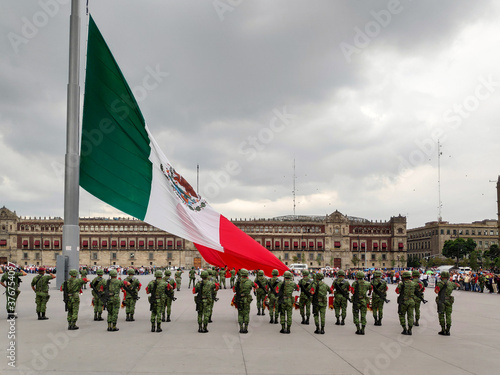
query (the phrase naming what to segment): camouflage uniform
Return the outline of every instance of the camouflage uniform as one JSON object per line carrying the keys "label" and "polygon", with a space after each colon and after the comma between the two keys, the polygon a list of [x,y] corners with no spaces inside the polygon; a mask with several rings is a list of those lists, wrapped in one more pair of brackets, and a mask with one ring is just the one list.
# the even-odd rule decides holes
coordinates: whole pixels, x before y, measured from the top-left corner
{"label": "camouflage uniform", "polygon": [[[313,306],[313,313],[316,327],[315,334],[325,334],[324,326],[325,328],[325,316],[327,305],[328,305],[327,296],[330,290],[327,284],[322,281],[324,276],[322,273],[316,273],[316,281],[314,281],[310,290],[311,294],[313,294],[312,300]],[[321,330],[320,327],[320,320],[321,322]]]}
{"label": "camouflage uniform", "polygon": [[292,324],[292,317],[294,300],[293,293],[295,291],[299,291],[299,287],[293,280],[293,274],[289,271],[285,271],[284,276],[284,281],[280,285],[278,291],[278,303],[280,307],[280,321],[282,328],[279,333],[290,333],[290,328]]}
{"label": "camouflage uniform", "polygon": [[6,308],[8,316],[7,319],[14,319],[18,317],[15,313],[18,295],[22,292],[19,289],[20,283],[23,281],[19,278],[26,275],[25,271],[8,271],[3,274],[1,279],[0,284],[6,288]]}
{"label": "camouflage uniform", "polygon": [[220,288],[224,287],[225,290],[226,288],[226,273],[227,269],[225,267],[221,269],[219,273],[220,287]]}
{"label": "camouflage uniform", "polygon": [[218,279],[216,275],[216,271],[214,270],[208,270],[208,277],[209,281],[213,283],[216,287],[212,294],[210,313],[210,314],[208,318],[208,323],[212,323],[212,314],[215,302],[218,301],[217,294],[218,291],[220,286],[218,282]]}
{"label": "camouflage uniform", "polygon": [[196,308],[198,315],[198,326],[199,324],[198,333],[207,333],[208,331],[207,326],[209,322],[209,318],[212,314],[212,301],[216,286],[213,282],[208,279],[209,274],[208,271],[202,271],[201,276],[202,280],[197,282],[193,290],[193,294],[197,294],[194,298],[196,304]]}
{"label": "camouflage uniform", "polygon": [[234,266],[233,269],[229,272],[231,273],[230,282],[230,288],[233,288],[234,287],[236,272]]}
{"label": "camouflage uniform", "polygon": [[[387,284],[384,280],[380,280],[382,275],[381,271],[374,271],[374,278],[371,282],[371,288],[369,293],[372,297],[372,308],[373,316],[375,321],[374,326],[380,326],[383,324],[381,323],[383,316],[383,309],[388,289]],[[376,289],[378,292],[377,294]]]}
{"label": "camouflage uniform", "polygon": [[68,330],[76,330],[80,328],[75,324],[78,319],[78,315],[80,302],[80,296],[79,296],[82,286],[86,284],[89,281],[85,278],[83,279],[77,278],[78,272],[75,268],[69,271],[70,278],[62,284],[60,290],[67,293],[67,312]]}
{"label": "camouflage uniform", "polygon": [[484,275],[481,273],[478,279],[480,288],[480,292],[482,293],[484,292],[484,288],[486,279]]}
{"label": "camouflage uniform", "polygon": [[[345,272],[341,270],[337,272],[337,279],[333,282],[330,290],[334,295],[334,306],[336,319],[336,325],[345,325],[345,320],[347,313],[347,303],[348,299],[345,296],[349,296],[350,284],[345,278]],[[345,297],[340,290],[344,291]],[[343,319],[340,322],[340,316]]]}
{"label": "camouflage uniform", "polygon": [[175,280],[177,287],[177,291],[180,291],[182,279],[182,275],[183,271],[179,269],[175,273]]}
{"label": "camouflage uniform", "polygon": [[193,266],[189,272],[189,281],[188,288],[190,288],[192,283],[193,287],[194,287],[196,282],[196,272]]}
{"label": "camouflage uniform", "polygon": [[268,286],[269,294],[268,292],[269,302],[269,307],[270,321],[269,323],[273,324],[278,324],[279,311],[277,301],[277,290],[281,282],[278,278],[279,272],[277,269],[273,269],[272,274],[272,278],[267,280]]}
{"label": "camouflage uniform", "polygon": [[365,276],[363,271],[357,271],[356,274],[356,279],[351,286],[350,289],[352,293],[352,301],[353,321],[357,328],[356,334],[364,335],[365,333],[366,319],[368,299],[367,294],[370,288],[370,284],[366,281],[364,279]]}
{"label": "camouflage uniform", "polygon": [[267,280],[262,270],[258,270],[258,276],[256,277],[254,281],[255,283],[258,287],[256,291],[256,302],[258,311],[257,315],[265,315],[264,301],[267,294]]}
{"label": "camouflage uniform", "polygon": [[[439,322],[441,326],[441,330],[438,334],[449,336],[452,321],[451,317],[454,298],[451,294],[458,286],[455,282],[449,280],[449,273],[446,271],[441,271],[441,280],[437,283],[435,289],[435,293],[439,295],[436,297],[436,301],[438,308],[438,314]],[[442,302],[440,302],[440,297]]]}
{"label": "camouflage uniform", "polygon": [[92,301],[94,308],[94,321],[100,321],[104,320],[102,317],[103,303],[100,297],[100,292],[99,288],[101,283],[103,280],[102,276],[104,272],[101,268],[96,272],[98,276],[91,281],[90,284],[92,290],[92,294],[93,298]]}
{"label": "camouflage uniform", "polygon": [[120,306],[120,291],[123,286],[128,282],[117,279],[118,274],[116,270],[111,270],[109,273],[110,279],[101,281],[99,288],[101,292],[104,292],[104,296],[107,300],[106,308],[108,312],[107,317],[108,326],[107,331],[117,331],[120,329],[116,327]]}
{"label": "camouflage uniform", "polygon": [[[83,278],[87,278],[88,272],[87,267],[83,267],[80,271],[80,276],[83,280]],[[86,289],[86,284],[84,284],[83,287],[83,289]]]}
{"label": "camouflage uniform", "polygon": [[[398,311],[400,323],[403,328],[402,334],[407,335],[412,335],[412,328],[414,320],[414,308],[415,304],[414,300],[415,296],[415,285],[411,279],[411,271],[404,271],[402,277],[403,277],[403,281],[399,283],[396,289],[396,293],[399,294],[398,301]],[[408,328],[406,325],[406,317],[407,318]]]}
{"label": "camouflage uniform", "polygon": [[169,284],[162,279],[162,271],[158,270],[154,273],[155,279],[150,282],[146,288],[146,293],[151,294],[148,298],[150,304],[151,318],[150,316],[151,326],[151,332],[162,332],[161,324],[161,320],[162,312],[164,309],[166,296],[166,292]]}
{"label": "camouflage uniform", "polygon": [[[131,284],[126,288],[130,291],[125,290],[124,304],[126,308],[126,321],[135,321],[134,317],[136,302],[139,299],[138,294],[142,286],[139,280],[134,277],[135,273],[134,269],[130,268],[127,271],[128,276],[124,280]],[[129,292],[132,291],[133,295]]]}
{"label": "camouflage uniform", "polygon": [[420,273],[418,270],[413,270],[415,271],[412,271],[413,282],[415,287],[415,295],[414,299],[415,303],[414,311],[415,309],[414,320],[414,326],[419,326],[420,312],[420,306],[424,296],[425,286],[419,281]]}
{"label": "camouflage uniform", "polygon": [[[174,279],[170,278],[171,274],[171,270],[165,270],[165,277],[162,279],[171,286],[167,289],[166,296],[162,312],[161,322],[169,322],[172,320],[170,319],[172,302],[176,299],[174,295],[176,288],[176,283]],[[167,316],[165,319],[165,310],[166,309]],[[194,281],[193,283],[193,288],[194,286]]]}
{"label": "camouflage uniform", "polygon": [[312,298],[310,293],[310,289],[312,285],[313,281],[309,276],[309,272],[306,270],[302,270],[302,279],[298,283],[300,290],[299,304],[300,310],[300,314],[302,318],[301,324],[309,324],[309,321],[311,312],[310,310]]}
{"label": "camouflage uniform", "polygon": [[236,282],[234,289],[236,294],[239,294],[235,298],[238,302],[237,301],[238,313],[238,321],[240,329],[239,333],[248,333],[249,316],[250,312],[251,303],[253,299],[251,295],[252,289],[256,287],[256,286],[252,280],[248,279],[248,270],[242,268],[239,273],[240,276]]}
{"label": "camouflage uniform", "polygon": [[56,276],[52,274],[44,275],[46,269],[42,267],[38,269],[39,275],[35,276],[31,282],[31,286],[33,290],[36,294],[35,303],[36,301],[36,311],[38,316],[38,320],[46,320],[49,318],[45,316],[46,312],[46,305],[50,297],[49,293],[49,286],[50,280],[56,277]]}

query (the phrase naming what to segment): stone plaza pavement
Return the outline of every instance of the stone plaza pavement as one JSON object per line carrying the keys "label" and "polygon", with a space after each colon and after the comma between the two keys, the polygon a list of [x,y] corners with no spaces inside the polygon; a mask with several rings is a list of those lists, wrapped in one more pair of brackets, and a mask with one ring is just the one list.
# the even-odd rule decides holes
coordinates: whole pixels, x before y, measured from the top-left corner
{"label": "stone plaza pavement", "polygon": [[[3,353],[0,359],[0,374],[227,374],[406,374],[489,374],[498,371],[500,348],[500,295],[496,294],[456,291],[451,337],[439,336],[434,290],[427,288],[425,295],[429,303],[423,306],[420,327],[414,327],[412,336],[402,336],[397,314],[395,286],[390,284],[388,296],[390,303],[385,305],[383,326],[373,326],[373,318],[369,312],[365,336],[355,335],[350,303],[345,326],[335,326],[334,312],[327,310],[326,335],[314,335],[315,325],[301,325],[299,311],[295,311],[291,334],[279,334],[280,325],[269,324],[269,316],[258,316],[254,301],[252,307],[248,334],[238,334],[237,312],[230,304],[233,293],[228,289],[219,291],[213,314],[214,323],[209,324],[209,334],[198,333],[193,295],[187,284],[188,279],[185,272],[181,291],[176,293],[177,301],[173,302],[172,322],[162,324],[163,333],[150,332],[149,307],[144,289],[152,276],[138,276],[143,286],[141,291],[134,322],[126,322],[124,309],[120,310],[118,332],[106,332],[107,322],[93,322],[90,287],[83,291],[77,331],[68,331],[61,292],[52,288],[47,313],[50,320],[38,321],[35,311],[34,294],[29,287],[33,275],[24,276],[18,306],[18,318],[13,326],[6,320],[5,295],[0,298],[0,341]],[[11,367],[14,358],[16,367]]]}

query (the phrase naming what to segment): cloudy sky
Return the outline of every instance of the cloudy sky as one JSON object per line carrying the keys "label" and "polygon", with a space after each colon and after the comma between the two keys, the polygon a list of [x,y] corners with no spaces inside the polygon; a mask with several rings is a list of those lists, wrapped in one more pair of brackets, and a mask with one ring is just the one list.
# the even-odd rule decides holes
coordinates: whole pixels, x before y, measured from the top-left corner
{"label": "cloudy sky", "polygon": [[[195,187],[199,163],[199,190],[218,211],[229,218],[263,218],[294,214],[293,190],[295,181],[296,215],[326,215],[338,210],[344,214],[382,221],[400,214],[407,216],[409,229],[438,218],[438,138],[441,144],[441,194],[443,219],[454,223],[496,218],[496,181],[500,173],[499,126],[500,90],[500,1],[355,1],[270,1],[240,0],[172,1],[90,0],[90,10],[137,98],[146,121],[171,163]],[[66,87],[68,80],[68,48],[70,4],[68,0],[8,1],[0,2],[0,203],[22,216],[63,216],[63,167],[66,144]],[[120,213],[80,190],[80,216],[116,216]],[[82,4],[81,51],[81,89],[83,97],[87,21]]]}

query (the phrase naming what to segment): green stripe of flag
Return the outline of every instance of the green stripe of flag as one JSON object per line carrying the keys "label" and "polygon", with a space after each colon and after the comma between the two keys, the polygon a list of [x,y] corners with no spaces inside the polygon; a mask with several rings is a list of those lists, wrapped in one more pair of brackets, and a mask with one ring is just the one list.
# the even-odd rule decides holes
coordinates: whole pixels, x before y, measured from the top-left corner
{"label": "green stripe of flag", "polygon": [[80,161],[80,186],[96,197],[116,208],[141,220],[145,217],[151,190],[152,174],[152,164],[149,159],[151,149],[144,119],[132,93],[117,63],[93,20],[90,15],[87,54],[87,61]]}

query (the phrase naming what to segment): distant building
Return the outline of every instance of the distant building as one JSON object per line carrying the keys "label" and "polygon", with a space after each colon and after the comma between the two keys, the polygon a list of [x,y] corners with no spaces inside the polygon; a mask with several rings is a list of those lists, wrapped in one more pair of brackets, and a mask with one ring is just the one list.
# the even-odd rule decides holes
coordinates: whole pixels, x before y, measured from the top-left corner
{"label": "distant building", "polygon": [[[287,265],[294,263],[307,263],[310,268],[319,268],[329,266],[347,269],[360,267],[369,268],[373,267],[380,268],[402,267],[406,265],[406,217],[392,217],[387,221],[374,221],[346,216],[335,210],[334,214],[323,216],[286,216],[268,219],[232,220],[234,224],[274,254]],[[112,265],[129,266],[148,266],[203,267],[207,266],[192,242],[183,239],[156,228],[139,220],[127,218],[80,218],[80,264],[108,266]],[[55,266],[57,255],[62,254],[62,218],[42,218],[18,217],[15,213],[4,207],[0,211],[0,265],[9,261],[23,265],[38,265]]]}

